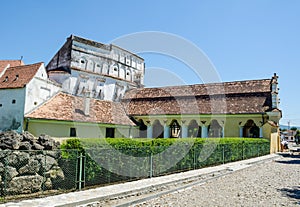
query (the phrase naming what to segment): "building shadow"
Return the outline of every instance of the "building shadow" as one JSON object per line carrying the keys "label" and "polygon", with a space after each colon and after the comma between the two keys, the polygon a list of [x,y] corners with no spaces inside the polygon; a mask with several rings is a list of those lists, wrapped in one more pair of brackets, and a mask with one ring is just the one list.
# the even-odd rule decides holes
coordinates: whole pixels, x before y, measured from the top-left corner
{"label": "building shadow", "polygon": [[[283,164],[296,164],[300,165],[300,159],[292,159],[290,160],[275,160],[275,162]],[[295,156],[291,156],[289,157],[293,157]]]}
{"label": "building shadow", "polygon": [[299,186],[295,186],[291,188],[283,188],[278,190],[281,191],[282,195],[288,197],[295,199],[298,205],[300,204],[300,188]]}

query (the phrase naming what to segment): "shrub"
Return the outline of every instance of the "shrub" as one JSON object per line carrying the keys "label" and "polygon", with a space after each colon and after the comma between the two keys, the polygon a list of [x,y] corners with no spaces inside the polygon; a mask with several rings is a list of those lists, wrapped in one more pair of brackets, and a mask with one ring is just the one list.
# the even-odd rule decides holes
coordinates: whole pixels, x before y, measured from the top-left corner
{"label": "shrub", "polygon": [[[174,138],[164,139],[139,139],[115,138],[85,139],[69,139],[62,145],[62,149],[76,149],[85,154],[86,160],[85,169],[86,185],[93,185],[142,178],[150,176],[155,176],[205,167],[249,158],[262,155],[268,154],[270,150],[270,144],[268,140],[257,138],[186,138],[178,139]],[[64,156],[70,156],[70,154],[64,154]]]}

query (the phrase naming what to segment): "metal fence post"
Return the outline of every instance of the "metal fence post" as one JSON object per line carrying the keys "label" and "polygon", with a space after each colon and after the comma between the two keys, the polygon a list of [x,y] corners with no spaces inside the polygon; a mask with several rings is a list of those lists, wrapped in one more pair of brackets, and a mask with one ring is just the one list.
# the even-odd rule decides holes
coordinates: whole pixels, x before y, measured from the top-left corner
{"label": "metal fence post", "polygon": [[79,177],[78,181],[79,183],[78,190],[81,190],[82,186],[82,175],[83,171],[82,173],[83,162],[82,157],[83,159],[82,153],[81,151],[79,158]]}
{"label": "metal fence post", "polygon": [[225,145],[223,145],[222,148],[222,153],[223,165],[225,162]]}
{"label": "metal fence post", "polygon": [[153,156],[151,151],[150,156],[150,168],[149,177],[152,178],[153,174]]}
{"label": "metal fence post", "polygon": [[244,140],[242,143],[242,160],[244,160]]}
{"label": "metal fence post", "polygon": [[196,168],[196,150],[194,146],[193,151],[193,161],[194,171]]}
{"label": "metal fence post", "polygon": [[[43,177],[44,183],[46,180],[46,174],[45,176],[46,172],[45,173],[47,163],[46,162],[46,155],[45,151],[43,151],[44,159],[44,166],[45,166],[43,170]],[[46,191],[45,190],[45,183],[44,184],[43,182],[42,188],[42,192]]]}

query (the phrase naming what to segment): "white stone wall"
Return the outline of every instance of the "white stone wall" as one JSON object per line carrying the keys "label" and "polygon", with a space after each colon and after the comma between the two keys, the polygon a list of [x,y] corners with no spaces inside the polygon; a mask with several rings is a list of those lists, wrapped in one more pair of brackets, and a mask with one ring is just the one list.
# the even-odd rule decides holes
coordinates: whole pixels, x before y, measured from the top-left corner
{"label": "white stone wall", "polygon": [[43,65],[37,72],[34,78],[27,84],[26,89],[25,108],[24,112],[26,113],[24,114],[31,112],[31,111],[39,106],[49,99],[61,90],[61,88],[58,84],[54,84],[54,83],[48,80],[47,74],[45,69]]}
{"label": "white stone wall", "polygon": [[50,78],[57,81],[61,81],[63,91],[74,95],[84,97],[86,92],[89,92],[89,96],[97,99],[113,101],[119,101],[121,97],[123,97],[126,91],[127,90],[134,87],[134,86],[125,81],[120,80],[92,73],[76,70],[72,70],[72,74],[68,75],[66,74],[62,74],[50,73]]}
{"label": "white stone wall", "polygon": [[98,74],[106,75],[114,77],[136,83],[139,85],[143,85],[144,69],[144,63],[143,59],[131,53],[116,46],[112,45],[108,45],[104,48],[99,48],[84,44],[79,42],[73,41],[73,44],[71,56],[71,63],[70,67],[79,69],[84,70]]}
{"label": "white stone wall", "polygon": [[0,131],[2,131],[10,129],[15,130],[22,133],[24,115],[25,93],[25,88],[19,88],[17,89],[4,89],[0,90]]}

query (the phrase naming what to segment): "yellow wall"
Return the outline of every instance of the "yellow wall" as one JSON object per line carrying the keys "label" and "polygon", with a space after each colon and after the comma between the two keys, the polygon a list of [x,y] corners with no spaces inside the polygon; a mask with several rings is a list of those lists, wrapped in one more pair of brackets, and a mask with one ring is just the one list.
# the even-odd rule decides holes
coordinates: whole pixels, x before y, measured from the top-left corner
{"label": "yellow wall", "polygon": [[[104,138],[106,134],[106,129],[107,127],[111,128],[115,128],[115,137],[128,137],[130,129],[130,126],[107,125],[103,124],[99,125],[100,124],[72,122],[58,121],[36,120],[29,120],[28,129],[29,132],[38,137],[41,134],[45,134],[49,135],[53,137],[70,137],[70,128],[76,128],[76,133],[77,137],[84,138]],[[135,133],[135,129],[132,130],[132,132]]]}
{"label": "yellow wall", "polygon": [[[165,122],[168,126],[172,121],[173,120],[177,120],[180,126],[181,125],[182,127],[182,121],[187,125],[193,120],[195,120],[199,126],[201,126],[205,125],[206,127],[210,124],[213,119],[216,119],[221,126],[224,126],[225,137],[238,137],[240,136],[240,132],[239,125],[244,126],[248,120],[252,120],[255,122],[256,126],[260,127],[261,125],[262,119],[262,115],[260,114],[244,114],[240,115],[241,114],[237,115],[183,115],[176,115],[154,116],[149,116],[145,117],[143,116],[139,116],[135,117],[136,119],[137,120],[142,119],[146,125],[147,121],[148,121],[152,124],[157,120],[159,120],[162,126]],[[265,133],[263,130],[263,133],[264,137],[269,138],[270,136],[270,131],[268,130]],[[266,126],[265,128],[268,129]]]}

